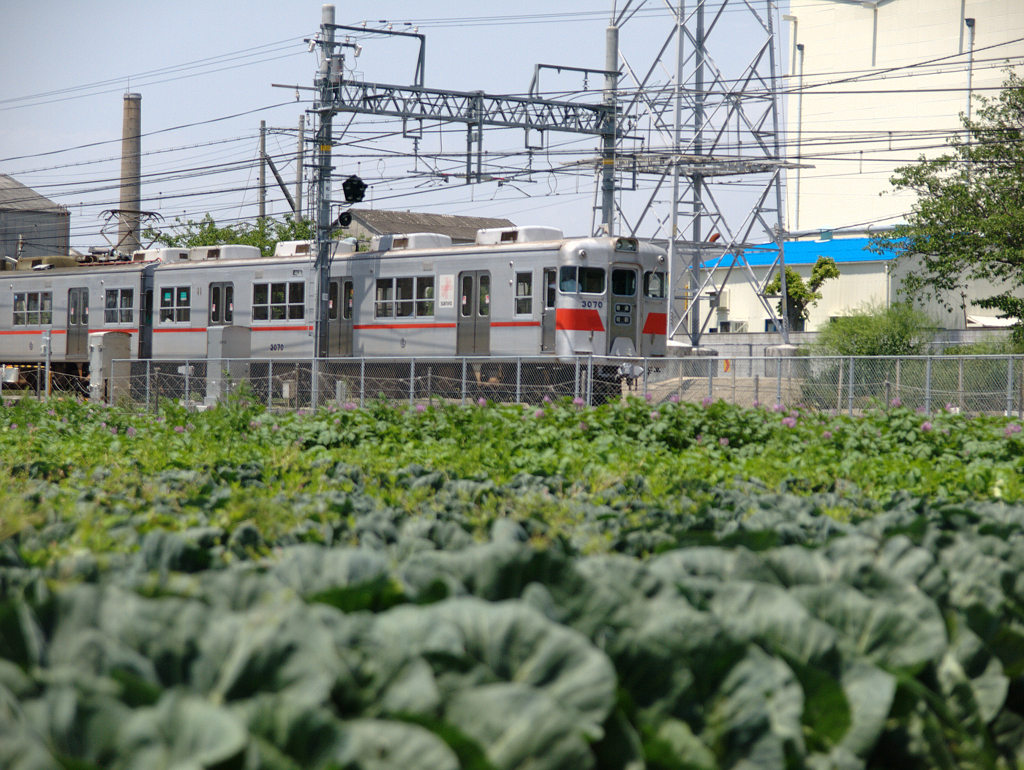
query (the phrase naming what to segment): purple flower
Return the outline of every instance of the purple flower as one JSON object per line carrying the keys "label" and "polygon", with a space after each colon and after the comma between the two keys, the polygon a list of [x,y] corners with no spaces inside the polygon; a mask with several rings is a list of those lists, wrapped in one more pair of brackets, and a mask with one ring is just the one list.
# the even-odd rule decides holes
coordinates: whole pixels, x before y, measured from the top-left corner
{"label": "purple flower", "polygon": [[901,400],[897,397],[898,398],[893,398],[890,403],[891,408],[892,407],[900,407],[902,404]]}
{"label": "purple flower", "polygon": [[925,421],[921,427],[922,432],[926,433],[932,431],[932,423],[929,421]]}
{"label": "purple flower", "polygon": [[729,439],[726,437],[720,437],[719,442],[720,446],[725,447],[729,445]]}
{"label": "purple flower", "polygon": [[547,404],[551,403],[551,399],[549,395],[545,395],[542,400],[543,404]]}
{"label": "purple flower", "polygon": [[1006,426],[1005,431],[1005,435],[1008,437],[1018,433],[1022,432],[1022,425],[1014,423]]}
{"label": "purple flower", "polygon": [[776,413],[780,413],[784,411],[785,408],[783,404],[777,403],[772,406],[772,411]]}
{"label": "purple flower", "polygon": [[584,401],[581,397],[577,396],[572,401],[573,405],[578,409],[584,406]]}
{"label": "purple flower", "polygon": [[822,437],[824,439],[831,439],[833,435],[831,431],[827,430],[823,432]]}
{"label": "purple flower", "polygon": [[652,393],[648,392],[646,392],[644,396],[645,400],[649,403],[651,403],[652,402],[654,397]]}
{"label": "purple flower", "polygon": [[131,426],[129,426],[126,430],[126,435],[129,437],[133,437],[136,435],[137,431],[135,427]]}
{"label": "purple flower", "polygon": [[118,435],[118,431],[116,427],[111,429],[111,433],[113,436],[117,436]]}
{"label": "purple flower", "polygon": [[414,410],[418,413],[424,413],[427,409],[427,407],[423,404],[417,404]]}
{"label": "purple flower", "polygon": [[674,404],[678,404],[680,401],[680,397],[678,394],[674,393],[669,397],[669,401]]}
{"label": "purple flower", "polygon": [[10,426],[10,430],[16,430],[18,426],[17,425],[16,423],[12,423]]}
{"label": "purple flower", "polygon": [[650,417],[652,420],[656,420],[660,418],[660,412],[656,410],[650,412]]}
{"label": "purple flower", "polygon": [[184,433],[185,428],[179,425],[174,427],[174,432],[178,434]]}
{"label": "purple flower", "polygon": [[709,407],[713,402],[711,396],[706,396],[702,399],[701,403],[704,408]]}
{"label": "purple flower", "polygon": [[358,408],[357,404],[350,402],[346,402],[343,407],[346,411],[350,411],[354,410]]}
{"label": "purple flower", "polygon": [[586,431],[588,428],[587,424],[584,422],[580,422],[578,428],[582,431]]}
{"label": "purple flower", "polygon": [[788,416],[782,419],[782,425],[788,428],[792,428],[796,426],[798,420],[794,417]]}
{"label": "purple flower", "polygon": [[537,409],[534,413],[534,417],[539,419],[540,418],[544,417],[545,413],[546,412],[542,409]]}
{"label": "purple flower", "polygon": [[481,407],[483,407],[487,405],[487,401],[485,398],[481,397],[477,400],[477,405]]}
{"label": "purple flower", "polygon": [[249,422],[249,427],[252,431],[253,430],[257,429],[259,427],[259,423],[254,420]]}
{"label": "purple flower", "polygon": [[759,400],[755,399],[752,404],[753,408],[758,408],[761,406],[761,402]]}

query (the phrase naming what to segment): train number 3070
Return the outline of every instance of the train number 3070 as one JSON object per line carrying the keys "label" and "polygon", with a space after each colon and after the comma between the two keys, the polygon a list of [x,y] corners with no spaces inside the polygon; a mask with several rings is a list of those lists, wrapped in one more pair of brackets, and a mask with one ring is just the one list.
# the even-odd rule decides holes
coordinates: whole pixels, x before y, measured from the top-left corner
{"label": "train number 3070", "polygon": [[583,300],[581,304],[583,308],[595,308],[599,309],[603,308],[603,301],[597,300]]}
{"label": "train number 3070", "polygon": [[270,351],[274,352],[275,351],[283,351],[286,346],[282,343],[272,343],[270,346]]}

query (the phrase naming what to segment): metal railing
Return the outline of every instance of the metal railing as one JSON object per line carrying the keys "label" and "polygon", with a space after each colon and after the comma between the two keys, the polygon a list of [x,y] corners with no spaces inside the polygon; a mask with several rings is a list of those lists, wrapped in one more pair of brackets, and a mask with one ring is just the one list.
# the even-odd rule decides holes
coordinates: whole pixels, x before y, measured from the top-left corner
{"label": "metal railing", "polygon": [[1024,357],[938,355],[896,358],[864,357],[757,356],[731,358],[694,356],[627,360],[592,356],[563,357],[354,358],[289,361],[260,359],[114,360],[109,377],[92,389],[96,399],[152,409],[163,399],[172,399],[193,409],[211,405],[244,387],[251,398],[273,408],[312,408],[330,403],[361,406],[374,399],[410,403],[477,403],[480,399],[516,403],[539,403],[545,399],[574,398],[593,405],[641,395],[656,403],[671,400],[697,403],[720,400],[747,407],[778,404],[854,414],[877,407],[900,405],[926,412],[943,409],[974,413],[1021,415],[1024,410]]}

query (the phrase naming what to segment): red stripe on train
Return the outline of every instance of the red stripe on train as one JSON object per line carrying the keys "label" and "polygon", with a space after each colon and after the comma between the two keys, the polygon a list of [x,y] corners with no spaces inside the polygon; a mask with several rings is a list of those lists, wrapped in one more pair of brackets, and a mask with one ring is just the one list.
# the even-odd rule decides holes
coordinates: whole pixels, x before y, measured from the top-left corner
{"label": "red stripe on train", "polygon": [[665,335],[667,332],[667,314],[653,312],[648,315],[641,334],[646,334]]}
{"label": "red stripe on train", "polygon": [[567,331],[605,331],[599,312],[595,309],[557,308],[556,313],[556,329]]}

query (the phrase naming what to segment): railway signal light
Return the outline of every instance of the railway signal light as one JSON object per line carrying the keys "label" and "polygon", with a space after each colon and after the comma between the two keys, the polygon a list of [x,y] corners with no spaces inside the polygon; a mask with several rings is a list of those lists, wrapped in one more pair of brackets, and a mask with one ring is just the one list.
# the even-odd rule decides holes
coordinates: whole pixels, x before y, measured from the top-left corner
{"label": "railway signal light", "polygon": [[342,185],[343,192],[346,202],[351,203],[357,203],[363,200],[367,186],[358,176],[352,175],[346,179]]}

